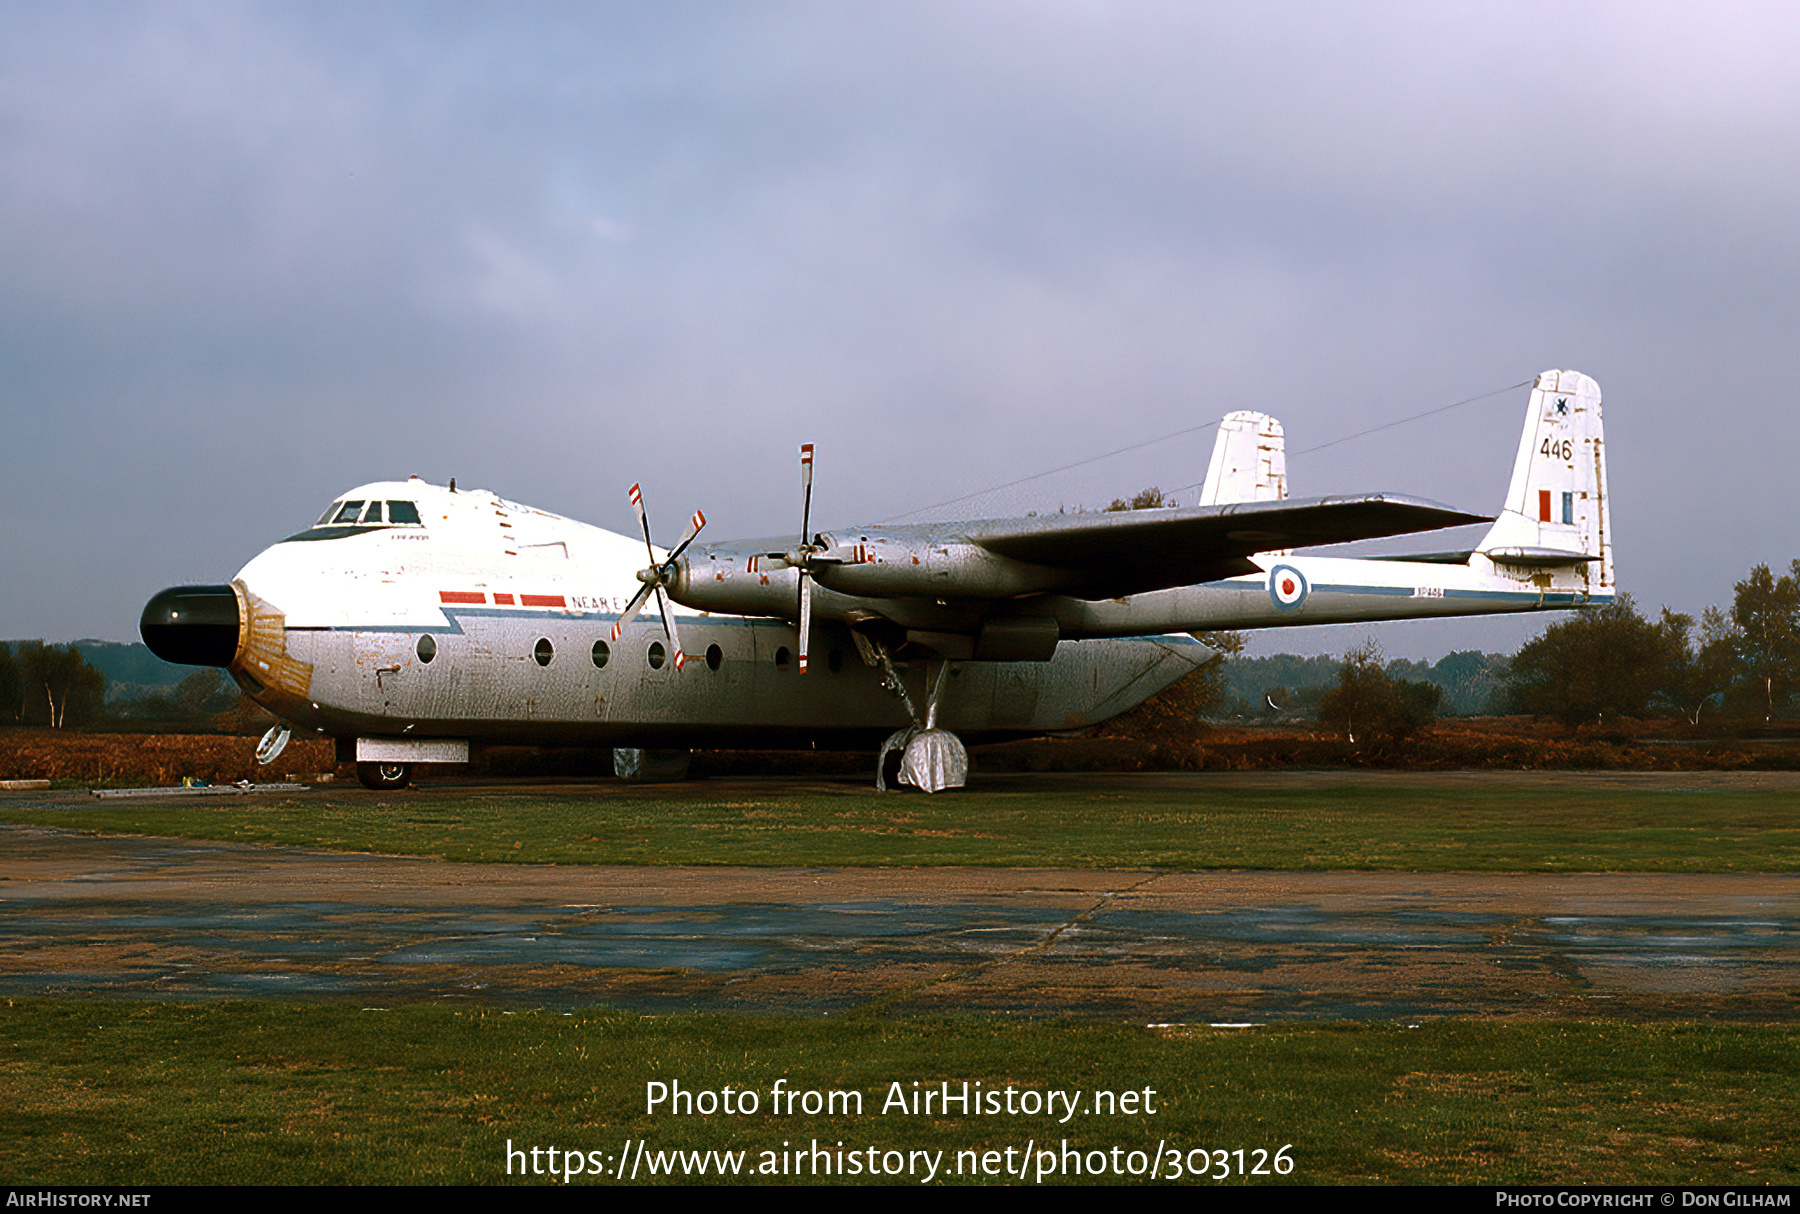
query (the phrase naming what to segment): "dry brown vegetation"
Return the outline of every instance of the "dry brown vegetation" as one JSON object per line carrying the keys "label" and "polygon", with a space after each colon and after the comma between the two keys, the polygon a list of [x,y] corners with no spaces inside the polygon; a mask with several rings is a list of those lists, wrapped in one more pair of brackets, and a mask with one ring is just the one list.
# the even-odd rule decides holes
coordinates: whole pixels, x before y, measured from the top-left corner
{"label": "dry brown vegetation", "polygon": [[113,734],[26,728],[0,729],[0,779],[45,779],[100,787],[176,785],[185,777],[196,777],[216,784],[248,780],[261,783],[281,781],[291,774],[304,776],[335,769],[333,742],[328,739],[295,738],[275,763],[265,767],[255,763],[255,737],[203,734]]}
{"label": "dry brown vegetation", "polygon": [[[1147,736],[1091,736],[1068,739],[1036,739],[971,748],[978,771],[1122,771],[1361,767],[1409,770],[1661,770],[1794,769],[1800,766],[1800,732],[1776,729],[1723,737],[1669,721],[1620,721],[1574,729],[1525,717],[1444,719],[1401,742],[1355,744],[1318,726],[1212,726],[1181,736],[1160,729]],[[353,769],[335,765],[331,741],[296,737],[276,763],[262,768],[254,760],[254,737],[206,734],[95,733],[38,729],[0,729],[0,779],[45,779],[91,786],[169,786],[190,775],[212,782],[270,782],[327,771],[348,779]],[[872,755],[859,753],[720,751],[696,752],[693,775],[861,775],[872,769]],[[610,768],[610,751],[503,746],[477,754],[473,763],[456,771],[480,777],[604,777]]]}

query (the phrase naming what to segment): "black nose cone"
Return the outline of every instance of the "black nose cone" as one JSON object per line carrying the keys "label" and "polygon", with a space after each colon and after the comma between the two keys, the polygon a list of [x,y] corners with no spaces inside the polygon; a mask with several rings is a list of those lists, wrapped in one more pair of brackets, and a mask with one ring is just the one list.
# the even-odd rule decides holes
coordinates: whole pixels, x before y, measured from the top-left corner
{"label": "black nose cone", "polygon": [[161,592],[148,601],[140,619],[140,633],[147,647],[158,657],[167,662],[203,666],[227,667],[237,652],[240,630],[238,598],[231,585],[172,587]]}

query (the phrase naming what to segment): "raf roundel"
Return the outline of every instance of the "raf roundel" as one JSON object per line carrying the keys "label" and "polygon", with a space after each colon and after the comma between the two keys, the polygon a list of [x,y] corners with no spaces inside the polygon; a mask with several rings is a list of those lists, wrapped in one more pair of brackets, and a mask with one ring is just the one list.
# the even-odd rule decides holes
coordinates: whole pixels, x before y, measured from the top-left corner
{"label": "raf roundel", "polygon": [[1278,610],[1291,611],[1301,607],[1309,594],[1309,585],[1305,577],[1300,571],[1289,565],[1279,565],[1270,570],[1268,588],[1271,599]]}

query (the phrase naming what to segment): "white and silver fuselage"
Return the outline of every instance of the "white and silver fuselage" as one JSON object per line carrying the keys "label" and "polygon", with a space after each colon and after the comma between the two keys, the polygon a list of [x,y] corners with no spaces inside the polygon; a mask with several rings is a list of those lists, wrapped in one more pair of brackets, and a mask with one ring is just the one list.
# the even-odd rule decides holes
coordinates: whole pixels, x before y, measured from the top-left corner
{"label": "white and silver fuselage", "polygon": [[[1185,633],[1573,608],[1612,601],[1614,585],[1599,389],[1586,375],[1552,371],[1539,376],[1531,394],[1506,504],[1473,551],[1393,560],[1292,555],[1281,538],[1389,534],[1464,524],[1477,516],[1396,496],[1219,503],[1172,511],[859,529],[692,548],[674,558],[639,541],[479,492],[409,481],[368,484],[339,498],[318,522],[255,557],[228,586],[174,587],[153,598],[142,616],[145,641],[167,660],[226,667],[249,694],[291,724],[334,736],[652,747],[865,744],[909,723],[909,710],[883,681],[889,659],[922,700],[926,665],[951,664],[938,723],[973,738],[1075,730],[1123,712],[1203,664],[1211,653]],[[651,583],[668,589],[688,660],[682,670],[660,615],[640,617],[612,636],[635,591]],[[802,675],[798,629],[802,572],[809,578],[811,672]]]}
{"label": "white and silver fuselage", "polygon": [[[252,697],[298,728],[334,735],[651,747],[868,744],[907,723],[906,709],[861,658],[845,625],[824,620],[815,627],[812,671],[802,679],[796,668],[797,628],[787,620],[676,610],[689,661],[677,672],[659,618],[639,617],[615,643],[609,635],[648,557],[642,542],[476,491],[457,492],[411,480],[364,485],[339,500],[414,502],[419,523],[322,523],[274,545],[247,564],[228,587],[172,589],[146,609],[146,638],[157,603],[181,591],[209,591],[236,601],[231,652],[167,656],[225,666]],[[1074,729],[1111,718],[1192,670],[1205,654],[1186,637],[1061,645],[1054,663],[957,664],[943,705],[944,725],[975,738]],[[922,697],[924,671],[902,662],[900,673]]]}

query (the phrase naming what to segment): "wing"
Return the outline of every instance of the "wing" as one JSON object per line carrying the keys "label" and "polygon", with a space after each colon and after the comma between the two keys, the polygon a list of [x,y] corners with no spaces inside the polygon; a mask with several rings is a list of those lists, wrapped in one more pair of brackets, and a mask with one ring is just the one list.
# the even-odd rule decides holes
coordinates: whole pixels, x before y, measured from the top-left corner
{"label": "wing", "polygon": [[1075,581],[1062,592],[1089,599],[1111,598],[1260,572],[1248,558],[1257,553],[1399,535],[1491,521],[1426,500],[1390,494],[1236,503],[1218,506],[1062,515],[976,522],[962,531],[968,541],[995,555],[1072,573]]}

